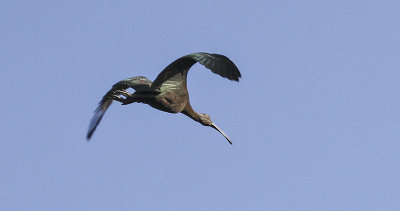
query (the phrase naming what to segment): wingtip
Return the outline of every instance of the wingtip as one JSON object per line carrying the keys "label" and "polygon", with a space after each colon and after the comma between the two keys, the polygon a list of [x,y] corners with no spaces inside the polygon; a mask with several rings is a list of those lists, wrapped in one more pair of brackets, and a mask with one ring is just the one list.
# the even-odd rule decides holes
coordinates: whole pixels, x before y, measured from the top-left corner
{"label": "wingtip", "polygon": [[94,132],[94,130],[89,130],[86,136],[86,141],[89,142]]}

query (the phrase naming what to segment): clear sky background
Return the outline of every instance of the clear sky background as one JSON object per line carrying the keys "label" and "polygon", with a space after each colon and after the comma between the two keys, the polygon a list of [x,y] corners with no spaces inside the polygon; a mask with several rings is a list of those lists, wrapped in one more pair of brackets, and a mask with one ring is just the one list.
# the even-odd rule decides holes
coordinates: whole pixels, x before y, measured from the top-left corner
{"label": "clear sky background", "polygon": [[[1,0],[0,7],[0,87],[2,95],[0,114],[0,210],[379,210],[400,210],[400,113],[400,5],[399,1],[338,0],[334,1],[210,1],[86,1],[33,1]],[[224,54],[234,61],[243,75],[239,83],[226,80],[197,64],[189,71],[188,84],[192,105],[196,111],[209,114],[214,122],[230,136],[234,144],[230,146],[221,134],[182,115],[161,112],[143,104],[121,106],[116,103],[111,106],[90,142],[85,140],[88,125],[99,100],[114,83],[127,77],[144,75],[152,81],[164,67],[181,56],[198,51]]]}

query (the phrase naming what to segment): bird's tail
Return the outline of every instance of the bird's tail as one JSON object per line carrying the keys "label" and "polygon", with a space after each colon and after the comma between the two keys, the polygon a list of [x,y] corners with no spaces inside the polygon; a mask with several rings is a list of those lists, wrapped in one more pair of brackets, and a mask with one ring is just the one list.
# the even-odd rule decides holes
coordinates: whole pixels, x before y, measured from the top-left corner
{"label": "bird's tail", "polygon": [[100,122],[109,106],[112,104],[113,100],[114,99],[106,98],[104,97],[99,103],[99,104],[96,110],[95,109],[95,114],[92,118],[90,123],[89,128],[86,139],[89,140],[93,134],[96,128]]}

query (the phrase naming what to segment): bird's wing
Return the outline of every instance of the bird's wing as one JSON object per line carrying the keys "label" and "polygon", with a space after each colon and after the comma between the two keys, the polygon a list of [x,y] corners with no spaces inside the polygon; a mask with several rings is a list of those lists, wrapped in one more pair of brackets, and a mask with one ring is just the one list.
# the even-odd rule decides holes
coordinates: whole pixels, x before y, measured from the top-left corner
{"label": "bird's wing", "polygon": [[138,76],[139,77],[134,77],[128,78],[118,82],[112,86],[112,88],[104,95],[102,99],[99,103],[94,115],[90,123],[87,135],[87,140],[89,140],[93,134],[96,128],[100,122],[104,114],[113,101],[112,96],[116,94],[119,91],[123,91],[129,88],[133,88],[137,91],[149,91],[153,92],[154,90],[151,86],[152,82],[148,79],[146,77]]}
{"label": "bird's wing", "polygon": [[188,70],[196,63],[198,62],[203,65],[214,73],[219,75],[230,80],[238,81],[241,75],[238,69],[234,63],[230,59],[223,55],[217,54],[213,54],[198,52],[200,53],[193,53],[182,57],[176,60],[166,67],[157,77],[152,84],[152,87],[158,89],[162,88],[162,87],[175,89],[179,86],[182,86],[183,83],[186,84],[186,78]]}
{"label": "bird's wing", "polygon": [[125,90],[129,88],[132,88],[136,90],[137,91],[150,91],[155,90],[151,88],[151,86],[152,82],[150,80],[143,76],[138,76],[134,77],[131,77],[120,81],[113,85],[111,90],[107,93],[118,90]]}

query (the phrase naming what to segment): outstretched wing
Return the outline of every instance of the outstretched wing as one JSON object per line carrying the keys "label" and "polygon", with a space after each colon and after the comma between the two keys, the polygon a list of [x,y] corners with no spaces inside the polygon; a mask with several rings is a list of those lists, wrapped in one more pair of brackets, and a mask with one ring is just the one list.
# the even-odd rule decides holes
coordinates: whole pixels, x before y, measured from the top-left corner
{"label": "outstretched wing", "polygon": [[193,53],[182,57],[176,60],[166,67],[157,77],[152,84],[151,87],[158,89],[176,89],[185,87],[186,83],[186,78],[188,70],[196,63],[198,62],[203,65],[214,73],[219,75],[230,80],[238,81],[241,75],[238,69],[234,63],[230,59],[223,55],[217,54],[213,54],[198,52],[200,53]]}
{"label": "outstretched wing", "polygon": [[133,77],[120,81],[113,85],[111,89],[104,95],[102,99],[99,103],[97,109],[95,110],[95,114],[92,118],[90,123],[87,135],[87,140],[89,140],[93,134],[95,130],[109,106],[111,105],[113,101],[112,97],[116,94],[119,95],[118,92],[120,91],[124,91],[129,88],[133,88],[137,91],[150,91],[155,90],[151,88],[151,86],[152,82],[148,79],[145,77],[139,76],[137,77]]}

